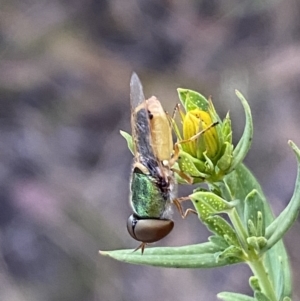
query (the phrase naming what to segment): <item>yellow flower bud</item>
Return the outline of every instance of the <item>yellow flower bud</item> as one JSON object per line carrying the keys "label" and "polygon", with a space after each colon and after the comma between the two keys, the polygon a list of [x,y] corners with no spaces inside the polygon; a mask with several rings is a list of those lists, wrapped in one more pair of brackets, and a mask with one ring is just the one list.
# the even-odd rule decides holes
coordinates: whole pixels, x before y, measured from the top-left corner
{"label": "yellow flower bud", "polygon": [[201,134],[197,136],[199,133],[209,127],[213,122],[212,118],[208,112],[197,109],[193,109],[195,110],[188,111],[185,116],[183,122],[183,140],[190,140],[190,142],[184,143],[183,146],[184,150],[193,156],[193,157],[201,159],[204,158],[203,152],[206,152],[206,157],[213,159],[217,155],[218,151],[218,136],[215,126],[209,129]]}

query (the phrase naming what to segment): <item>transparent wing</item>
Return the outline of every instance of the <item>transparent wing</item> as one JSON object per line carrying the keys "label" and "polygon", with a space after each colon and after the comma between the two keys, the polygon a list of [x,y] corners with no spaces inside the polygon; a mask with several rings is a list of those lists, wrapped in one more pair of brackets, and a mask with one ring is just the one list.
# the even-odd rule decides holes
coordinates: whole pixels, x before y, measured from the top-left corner
{"label": "transparent wing", "polygon": [[133,110],[145,100],[144,94],[143,92],[143,88],[140,80],[136,73],[133,73],[131,77],[130,84],[130,97],[132,110]]}
{"label": "transparent wing", "polygon": [[136,73],[133,73],[131,77],[130,84],[131,115],[132,137],[133,137],[135,156],[137,160],[147,166],[147,161],[154,158],[151,140],[151,131],[149,119],[149,115],[147,107],[147,102],[144,97],[143,88],[139,78]]}

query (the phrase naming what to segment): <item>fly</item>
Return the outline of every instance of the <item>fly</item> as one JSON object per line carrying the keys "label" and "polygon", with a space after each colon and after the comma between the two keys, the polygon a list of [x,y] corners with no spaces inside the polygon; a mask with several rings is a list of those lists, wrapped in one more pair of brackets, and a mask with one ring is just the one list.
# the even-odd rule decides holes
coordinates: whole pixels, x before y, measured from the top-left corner
{"label": "fly", "polygon": [[171,168],[177,159],[172,157],[173,151],[172,129],[169,120],[158,99],[153,96],[145,101],[142,85],[137,75],[133,73],[130,83],[131,119],[132,134],[134,149],[134,155],[130,185],[130,204],[134,213],[129,218],[127,224],[127,228],[130,235],[135,239],[141,243],[136,250],[141,249],[142,254],[147,243],[152,243],[158,241],[168,235],[173,229],[174,223],[170,218],[170,205],[175,198],[176,184],[173,170]]}

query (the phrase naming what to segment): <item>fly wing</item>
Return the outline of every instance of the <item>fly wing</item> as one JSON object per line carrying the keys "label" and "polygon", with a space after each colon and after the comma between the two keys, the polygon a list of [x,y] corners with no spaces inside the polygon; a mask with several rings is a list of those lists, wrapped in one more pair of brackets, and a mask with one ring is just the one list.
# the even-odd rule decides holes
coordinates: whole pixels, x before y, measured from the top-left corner
{"label": "fly wing", "polygon": [[137,160],[147,166],[147,162],[150,158],[154,158],[151,140],[151,132],[149,119],[149,115],[147,107],[147,103],[144,96],[142,85],[136,73],[133,73],[131,77],[130,86],[131,115],[131,119],[132,135],[134,143],[135,156]]}
{"label": "fly wing", "polygon": [[143,92],[143,88],[140,80],[136,73],[133,73],[131,77],[130,84],[130,93],[131,107],[133,110],[145,101],[144,93]]}
{"label": "fly wing", "polygon": [[135,162],[141,163],[148,171],[151,176],[156,179],[156,184],[160,190],[162,195],[165,200],[169,200],[170,189],[170,170],[163,165],[162,163],[157,157],[154,151],[152,137],[153,126],[151,127],[150,118],[154,117],[149,109],[149,101],[145,100],[142,85],[137,75],[133,73],[130,83],[131,118],[132,134],[134,143],[135,157]]}

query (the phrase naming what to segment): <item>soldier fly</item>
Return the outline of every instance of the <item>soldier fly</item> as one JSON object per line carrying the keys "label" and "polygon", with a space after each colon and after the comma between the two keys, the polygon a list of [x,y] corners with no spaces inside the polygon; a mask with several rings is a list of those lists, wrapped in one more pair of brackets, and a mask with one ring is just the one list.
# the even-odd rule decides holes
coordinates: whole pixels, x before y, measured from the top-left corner
{"label": "soldier fly", "polygon": [[176,189],[176,184],[173,170],[171,168],[177,159],[173,155],[173,149],[172,130],[170,122],[158,99],[153,96],[145,101],[142,85],[137,75],[133,73],[130,83],[131,121],[134,155],[130,185],[130,203],[134,213],[129,218],[127,224],[127,228],[130,235],[135,239],[141,243],[136,250],[141,249],[142,254],[147,243],[152,243],[158,241],[168,235],[173,228],[174,223],[170,218],[170,204],[174,200]]}

